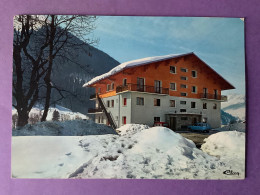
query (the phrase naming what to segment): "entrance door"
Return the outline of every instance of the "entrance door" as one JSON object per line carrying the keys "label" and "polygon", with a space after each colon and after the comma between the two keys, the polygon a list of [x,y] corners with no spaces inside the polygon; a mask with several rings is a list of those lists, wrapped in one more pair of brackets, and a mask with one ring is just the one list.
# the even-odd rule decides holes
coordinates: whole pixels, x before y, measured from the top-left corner
{"label": "entrance door", "polygon": [[193,124],[196,124],[197,122],[197,118],[195,116],[193,119]]}
{"label": "entrance door", "polygon": [[170,129],[171,129],[175,131],[176,129],[176,117],[170,117],[170,125],[169,123]]}

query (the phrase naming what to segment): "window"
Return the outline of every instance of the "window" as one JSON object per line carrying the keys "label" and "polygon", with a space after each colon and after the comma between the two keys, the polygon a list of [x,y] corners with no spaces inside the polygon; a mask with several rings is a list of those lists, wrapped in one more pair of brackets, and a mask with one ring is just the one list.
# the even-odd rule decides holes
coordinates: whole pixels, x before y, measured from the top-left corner
{"label": "window", "polygon": [[123,106],[126,106],[127,104],[127,98],[123,98]]}
{"label": "window", "polygon": [[123,86],[127,86],[127,79],[125,77],[123,80]]}
{"label": "window", "polygon": [[180,112],[186,112],[186,109],[180,109]]}
{"label": "window", "polygon": [[187,93],[182,92],[181,95],[182,96],[187,96]]}
{"label": "window", "polygon": [[137,91],[144,91],[144,78],[137,78]]}
{"label": "window", "polygon": [[111,86],[111,90],[114,90],[114,83],[112,83]]}
{"label": "window", "polygon": [[188,78],[183,76],[181,76],[181,80],[188,80]]}
{"label": "window", "polygon": [[170,66],[170,73],[176,74],[176,67],[174,66]]}
{"label": "window", "polygon": [[214,89],[214,99],[218,99],[218,90]]}
{"label": "window", "polygon": [[186,105],[186,101],[180,101],[180,104],[185,105]]}
{"label": "window", "polygon": [[215,103],[214,102],[213,109],[217,109],[217,104]]}
{"label": "window", "polygon": [[196,108],[196,102],[191,102],[191,108]]}
{"label": "window", "polygon": [[154,84],[155,93],[161,93],[161,81],[156,80],[155,79]]}
{"label": "window", "polygon": [[107,100],[107,107],[110,107],[110,100]]}
{"label": "window", "polygon": [[170,83],[170,90],[172,90],[176,91],[176,83]]}
{"label": "window", "polygon": [[170,107],[176,107],[175,100],[170,100]]}
{"label": "window", "polygon": [[192,86],[192,93],[197,93],[197,87],[196,86]]}
{"label": "window", "polygon": [[104,119],[102,115],[101,119],[101,123],[104,123]]}
{"label": "window", "polygon": [[98,88],[98,92],[100,95],[101,91],[101,88]]}
{"label": "window", "polygon": [[114,100],[111,100],[111,107],[114,107]]}
{"label": "window", "polygon": [[126,116],[123,116],[122,119],[122,124],[126,124]]}
{"label": "window", "polygon": [[203,88],[203,98],[207,98],[208,89],[207,88]]}
{"label": "window", "polygon": [[160,117],[154,117],[154,122],[160,122]]}
{"label": "window", "polygon": [[180,88],[187,88],[187,85],[183,84],[179,85],[182,87]]}
{"label": "window", "polygon": [[193,70],[194,71],[191,71],[193,79],[194,78],[198,77],[197,76],[197,71]]}
{"label": "window", "polygon": [[188,120],[188,117],[181,117],[181,120]]}
{"label": "window", "polygon": [[111,90],[110,89],[110,84],[107,84],[107,91]]}
{"label": "window", "polygon": [[136,100],[136,105],[144,105],[144,98],[142,97],[137,97]]}
{"label": "window", "polygon": [[203,103],[203,109],[207,109],[207,103]]}
{"label": "window", "polygon": [[185,68],[181,68],[181,72],[187,72],[189,71]]}
{"label": "window", "polygon": [[101,123],[101,117],[99,115],[98,119],[98,123]]}
{"label": "window", "polygon": [[154,106],[160,106],[160,99],[154,99]]}

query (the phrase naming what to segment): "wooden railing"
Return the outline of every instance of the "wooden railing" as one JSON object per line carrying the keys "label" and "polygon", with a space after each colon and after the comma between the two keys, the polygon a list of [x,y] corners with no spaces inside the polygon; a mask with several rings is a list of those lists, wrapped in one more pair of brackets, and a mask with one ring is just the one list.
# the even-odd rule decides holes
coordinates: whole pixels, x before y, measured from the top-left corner
{"label": "wooden railing", "polygon": [[119,93],[125,91],[135,91],[151,93],[165,94],[169,94],[169,89],[167,88],[158,87],[145,85],[141,85],[128,83],[128,84],[124,86],[124,85],[117,86],[116,89],[116,93]]}
{"label": "wooden railing", "polygon": [[98,113],[99,112],[103,112],[102,108],[89,108],[88,111],[89,114]]}

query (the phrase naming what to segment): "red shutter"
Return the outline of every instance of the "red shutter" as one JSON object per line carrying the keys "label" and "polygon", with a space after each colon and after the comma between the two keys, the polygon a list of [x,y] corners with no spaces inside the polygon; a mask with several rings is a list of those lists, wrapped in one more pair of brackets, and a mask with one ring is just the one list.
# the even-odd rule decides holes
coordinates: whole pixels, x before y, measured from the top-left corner
{"label": "red shutter", "polygon": [[123,105],[126,106],[127,104],[127,98],[124,98],[124,102]]}
{"label": "red shutter", "polygon": [[126,124],[126,117],[124,115],[123,120],[123,124]]}

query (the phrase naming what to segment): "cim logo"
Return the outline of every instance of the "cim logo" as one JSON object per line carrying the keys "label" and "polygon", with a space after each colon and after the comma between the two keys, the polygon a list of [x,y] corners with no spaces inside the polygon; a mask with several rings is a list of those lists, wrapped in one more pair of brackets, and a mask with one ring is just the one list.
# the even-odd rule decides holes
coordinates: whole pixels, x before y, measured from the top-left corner
{"label": "cim logo", "polygon": [[239,177],[239,172],[233,172],[233,170],[227,170],[223,172],[223,174],[230,175],[238,175]]}

